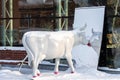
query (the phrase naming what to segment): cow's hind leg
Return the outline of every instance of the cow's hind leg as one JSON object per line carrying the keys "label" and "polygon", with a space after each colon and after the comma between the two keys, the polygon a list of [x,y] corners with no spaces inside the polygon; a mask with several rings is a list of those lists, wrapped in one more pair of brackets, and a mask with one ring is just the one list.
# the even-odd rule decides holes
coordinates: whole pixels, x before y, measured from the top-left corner
{"label": "cow's hind leg", "polygon": [[33,72],[33,79],[37,77],[38,69],[38,63],[37,65],[35,60],[33,61],[32,62],[33,67],[32,65]]}
{"label": "cow's hind leg", "polygon": [[65,56],[67,57],[66,58],[71,69],[71,73],[74,73],[75,71],[72,60],[72,55],[70,54]]}
{"label": "cow's hind leg", "polygon": [[38,69],[39,64],[45,57],[45,56],[41,54],[37,56],[33,62],[32,60],[32,63],[33,67],[32,65],[33,73],[33,79],[32,77],[33,80],[37,78],[39,75],[40,77],[40,71]]}
{"label": "cow's hind leg", "polygon": [[58,74],[59,70],[60,59],[58,58],[56,58],[55,61],[55,66],[54,73],[57,74]]}
{"label": "cow's hind leg", "polygon": [[[38,65],[44,60],[46,56],[44,55],[46,54],[42,54],[38,55],[36,63]],[[41,71],[37,70],[37,76],[40,76],[40,72]]]}

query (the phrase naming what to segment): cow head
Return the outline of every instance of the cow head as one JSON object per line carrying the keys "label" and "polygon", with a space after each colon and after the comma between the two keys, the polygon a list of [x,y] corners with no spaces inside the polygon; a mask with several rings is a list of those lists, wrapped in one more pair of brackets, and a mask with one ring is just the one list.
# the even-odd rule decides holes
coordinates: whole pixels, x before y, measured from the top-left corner
{"label": "cow head", "polygon": [[85,30],[87,26],[87,24],[84,25],[84,26],[80,28],[76,28],[75,31],[75,45],[84,44],[85,46],[88,42],[87,38],[86,37]]}
{"label": "cow head", "polygon": [[95,31],[93,28],[92,30],[92,35],[89,41],[92,42],[96,39],[96,40],[100,40],[102,36],[102,33],[99,31]]}
{"label": "cow head", "polygon": [[[99,54],[101,44],[102,36],[102,32],[96,31],[92,29],[92,35],[90,39],[89,38],[89,43],[91,47],[95,50],[95,52]],[[89,45],[88,44],[88,46],[89,46]]]}

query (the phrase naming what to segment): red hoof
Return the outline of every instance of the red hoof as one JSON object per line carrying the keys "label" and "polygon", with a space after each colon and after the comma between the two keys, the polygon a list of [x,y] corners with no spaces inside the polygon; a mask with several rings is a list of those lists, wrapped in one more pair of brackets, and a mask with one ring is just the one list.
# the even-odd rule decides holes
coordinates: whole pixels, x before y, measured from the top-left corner
{"label": "red hoof", "polygon": [[60,72],[54,72],[54,74],[58,74]]}
{"label": "red hoof", "polygon": [[33,76],[33,79],[37,77],[38,76]]}
{"label": "red hoof", "polygon": [[37,73],[37,76],[40,76],[40,73]]}
{"label": "red hoof", "polygon": [[40,76],[40,73],[37,73],[37,75],[32,77],[32,80],[33,80]]}
{"label": "red hoof", "polygon": [[89,46],[91,46],[91,43],[86,44]]}
{"label": "red hoof", "polygon": [[72,74],[76,72],[72,71],[71,74],[72,72]]}

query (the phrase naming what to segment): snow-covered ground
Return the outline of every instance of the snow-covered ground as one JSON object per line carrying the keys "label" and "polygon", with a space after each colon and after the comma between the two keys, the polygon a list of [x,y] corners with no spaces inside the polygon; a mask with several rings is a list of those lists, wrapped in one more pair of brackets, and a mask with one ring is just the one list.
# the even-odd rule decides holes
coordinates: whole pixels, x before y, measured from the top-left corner
{"label": "snow-covered ground", "polygon": [[[76,69],[77,72],[73,74],[69,73],[69,70],[65,71],[61,71],[58,75],[53,74],[53,71],[49,71],[41,70],[41,76],[37,79],[40,80],[120,80],[120,74],[110,74],[98,71],[96,69],[92,68],[88,68],[83,66],[84,67],[80,67]],[[31,73],[32,73],[31,69],[26,68],[22,68],[21,72],[18,71],[18,68],[4,67],[0,70],[0,80],[30,80],[31,76],[32,77]]]}
{"label": "snow-covered ground", "polygon": [[[120,74],[111,74],[103,72],[97,70],[97,66],[99,54],[96,53],[92,48],[93,47],[89,47],[81,45],[79,46],[74,48],[72,52],[73,52],[73,57],[76,61],[76,72],[73,74],[71,74],[69,69],[66,71],[60,71],[60,73],[56,75],[52,72],[54,71],[46,70],[40,70],[41,72],[41,76],[37,79],[40,80],[120,80]],[[2,67],[2,69],[0,71],[0,80],[30,80],[32,76],[32,70],[29,68],[22,68],[20,72],[19,71],[19,67]],[[15,48],[18,49],[19,51],[19,48]],[[12,50],[14,49],[13,47]]]}

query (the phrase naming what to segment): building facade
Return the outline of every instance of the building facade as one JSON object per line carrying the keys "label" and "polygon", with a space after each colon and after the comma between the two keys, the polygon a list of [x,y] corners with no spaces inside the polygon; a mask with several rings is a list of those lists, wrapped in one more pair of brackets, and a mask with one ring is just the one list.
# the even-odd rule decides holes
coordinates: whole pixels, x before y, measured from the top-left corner
{"label": "building facade", "polygon": [[[92,6],[106,5],[105,4],[105,0],[87,0],[83,1],[77,0],[69,0],[66,2],[67,0],[63,1],[61,0],[61,3],[59,4],[55,2],[57,1],[51,0],[46,0],[46,2],[45,3],[41,2],[35,3],[35,0],[34,2],[30,2],[27,0],[6,0],[6,3],[4,0],[0,0],[1,7],[0,10],[0,15],[1,13],[0,20],[0,35],[1,33],[2,37],[0,37],[0,45],[3,46],[21,46],[22,44],[21,40],[24,33],[28,31],[35,30],[59,30],[63,29],[67,30],[72,29],[74,16],[74,11],[75,7]],[[65,23],[67,27],[61,26]],[[12,17],[8,15],[11,13]],[[77,1],[77,3],[73,2],[76,1]],[[65,12],[66,11],[68,12]],[[65,22],[66,21],[68,22]],[[6,36],[8,37],[5,37]]]}

